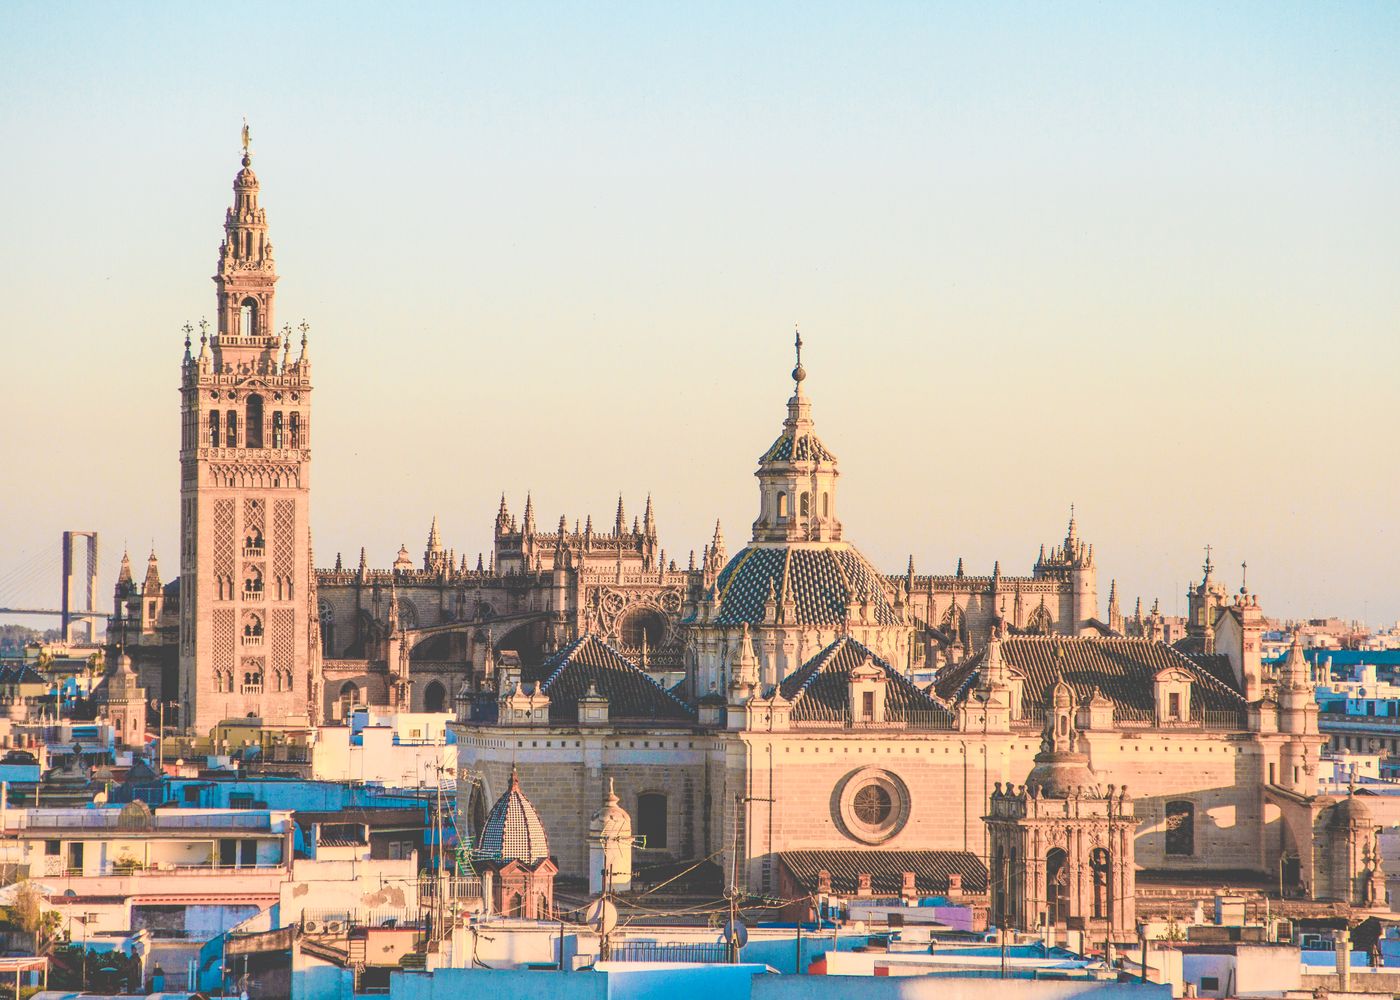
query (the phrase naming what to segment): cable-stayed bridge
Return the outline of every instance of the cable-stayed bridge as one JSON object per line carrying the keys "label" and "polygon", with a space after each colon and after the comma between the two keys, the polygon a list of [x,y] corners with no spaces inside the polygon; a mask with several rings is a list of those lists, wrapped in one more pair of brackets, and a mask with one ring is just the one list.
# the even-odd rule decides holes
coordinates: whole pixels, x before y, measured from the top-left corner
{"label": "cable-stayed bridge", "polygon": [[[55,616],[60,618],[60,628],[65,642],[95,641],[101,623],[109,614],[98,606],[99,562],[99,543],[97,531],[63,531],[60,547],[40,545],[24,553],[16,564],[0,572],[0,616]],[[44,599],[34,596],[46,592],[56,577],[59,583],[59,608],[46,607]]]}

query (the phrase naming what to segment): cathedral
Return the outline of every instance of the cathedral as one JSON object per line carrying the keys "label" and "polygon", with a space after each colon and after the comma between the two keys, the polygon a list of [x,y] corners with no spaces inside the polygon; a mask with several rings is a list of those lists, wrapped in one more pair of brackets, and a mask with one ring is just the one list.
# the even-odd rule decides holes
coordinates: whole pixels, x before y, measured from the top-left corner
{"label": "cathedral", "polygon": [[1187,637],[1166,643],[1158,610],[1124,616],[1112,585],[1105,619],[1099,618],[1095,554],[1071,515],[1063,541],[1041,549],[1027,575],[919,574],[883,571],[862,554],[841,518],[839,460],[817,433],[800,336],[779,433],[758,456],[756,512],[746,543],[731,555],[721,529],[680,562],[662,544],[652,497],[630,521],[621,497],[611,522],[539,517],[529,496],[517,515],[502,496],[489,552],[472,559],[445,546],[435,518],[419,559],[403,544],[391,566],[371,566],[363,548],[355,565],[313,570],[310,507],[312,370],[305,323],[295,351],[291,327],[274,325],[276,263],[246,138],[216,269],[217,328],[186,337],[181,370],[181,518],[179,579],[163,584],[154,552],[139,587],[124,558],[110,633],[129,653],[123,675],[175,702],[181,726],[200,739],[225,719],[255,717],[271,723],[333,724],[357,705],[455,714],[463,820],[475,836],[486,827],[489,802],[522,788],[540,814],[561,875],[588,876],[591,815],[610,795],[635,821],[636,865],[713,860],[744,891],[773,894],[796,855],[838,867],[917,852],[943,854],[1009,923],[1096,922],[1115,935],[1131,931],[1136,872],[1195,873],[1223,867],[1280,873],[1310,897],[1365,904],[1376,886],[1374,834],[1360,802],[1318,796],[1317,763],[1323,746],[1308,668],[1296,647],[1274,674],[1261,663],[1262,610],[1245,587],[1232,597],[1207,568],[1191,592]]}

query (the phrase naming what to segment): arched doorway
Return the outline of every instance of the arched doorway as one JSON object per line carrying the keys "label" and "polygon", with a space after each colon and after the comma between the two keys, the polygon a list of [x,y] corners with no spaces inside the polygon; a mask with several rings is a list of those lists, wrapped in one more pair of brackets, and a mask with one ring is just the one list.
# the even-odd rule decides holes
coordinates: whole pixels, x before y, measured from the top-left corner
{"label": "arched doorway", "polygon": [[347,681],[340,687],[339,700],[342,718],[348,718],[359,701],[359,688],[353,681]]}
{"label": "arched doorway", "polygon": [[434,680],[427,685],[424,692],[424,711],[432,713],[442,712],[446,710],[446,688],[440,681]]}

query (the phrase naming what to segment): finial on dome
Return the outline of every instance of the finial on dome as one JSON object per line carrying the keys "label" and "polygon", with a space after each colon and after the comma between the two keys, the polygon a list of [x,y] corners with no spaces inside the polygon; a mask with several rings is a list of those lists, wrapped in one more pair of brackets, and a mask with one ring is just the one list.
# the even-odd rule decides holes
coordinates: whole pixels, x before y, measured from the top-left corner
{"label": "finial on dome", "polygon": [[806,379],[806,373],[801,361],[802,339],[800,335],[800,331],[795,326],[795,353],[796,363],[792,373],[792,378],[800,390],[800,383]]}
{"label": "finial on dome", "polygon": [[246,116],[244,115],[241,132],[241,139],[243,152],[242,161],[242,165],[246,167],[250,166],[250,130]]}

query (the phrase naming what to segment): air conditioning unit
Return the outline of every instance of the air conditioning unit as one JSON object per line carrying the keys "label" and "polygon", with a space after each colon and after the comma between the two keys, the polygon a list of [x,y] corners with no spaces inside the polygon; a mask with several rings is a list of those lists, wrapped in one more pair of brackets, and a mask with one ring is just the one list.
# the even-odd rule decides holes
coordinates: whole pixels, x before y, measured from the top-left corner
{"label": "air conditioning unit", "polygon": [[325,931],[329,934],[340,934],[344,932],[345,926],[343,921],[337,920],[330,920],[325,923]]}
{"label": "air conditioning unit", "polygon": [[312,919],[305,919],[303,922],[303,932],[307,934],[319,934],[322,930],[322,926],[319,921]]}

